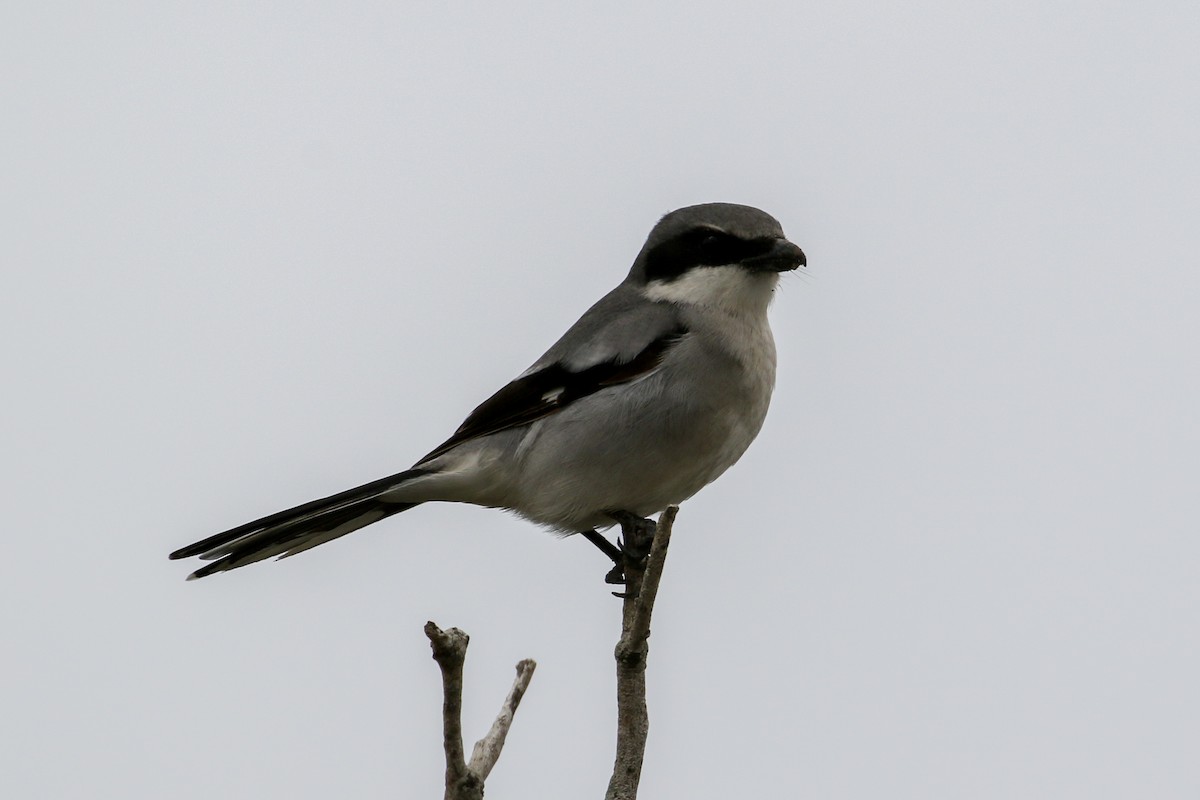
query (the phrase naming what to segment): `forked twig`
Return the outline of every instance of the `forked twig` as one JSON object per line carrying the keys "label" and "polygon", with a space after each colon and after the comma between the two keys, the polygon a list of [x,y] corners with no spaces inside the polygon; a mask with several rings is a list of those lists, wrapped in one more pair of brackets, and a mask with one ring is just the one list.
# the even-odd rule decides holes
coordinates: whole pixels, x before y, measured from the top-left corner
{"label": "forked twig", "polygon": [[432,621],[426,623],[424,630],[431,643],[434,659],[441,670],[443,682],[443,734],[446,763],[445,786],[445,800],[482,800],[485,781],[497,762],[516,711],[532,677],[537,664],[530,658],[516,664],[516,677],[495,721],[486,735],[475,744],[469,763],[465,760],[461,724],[463,667],[470,636],[455,627],[443,631]]}

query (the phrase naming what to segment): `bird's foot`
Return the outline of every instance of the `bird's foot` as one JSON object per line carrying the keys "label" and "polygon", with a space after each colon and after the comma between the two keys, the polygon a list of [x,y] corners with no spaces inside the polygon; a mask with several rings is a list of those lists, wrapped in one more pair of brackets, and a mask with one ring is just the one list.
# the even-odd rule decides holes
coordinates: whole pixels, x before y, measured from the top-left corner
{"label": "bird's foot", "polygon": [[[582,532],[583,536],[612,560],[614,565],[605,577],[605,582],[614,585],[627,585],[627,570],[641,566],[649,554],[656,528],[656,522],[625,511],[606,512],[609,517],[621,525],[622,535],[615,546],[595,530]],[[616,597],[628,597],[627,593],[614,593]]]}
{"label": "bird's foot", "polygon": [[621,526],[623,537],[618,539],[618,547],[625,560],[639,563],[649,556],[657,525],[655,521],[626,511],[610,511],[606,514]]}

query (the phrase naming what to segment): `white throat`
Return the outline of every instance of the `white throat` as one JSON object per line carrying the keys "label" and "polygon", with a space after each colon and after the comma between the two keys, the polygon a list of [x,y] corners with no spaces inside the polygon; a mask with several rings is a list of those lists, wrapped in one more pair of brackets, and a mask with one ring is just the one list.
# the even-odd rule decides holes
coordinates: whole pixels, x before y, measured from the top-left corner
{"label": "white throat", "polygon": [[672,281],[656,280],[649,282],[643,290],[643,296],[652,301],[663,301],[714,308],[738,316],[763,316],[771,301],[779,275],[774,272],[751,272],[733,265],[695,268]]}

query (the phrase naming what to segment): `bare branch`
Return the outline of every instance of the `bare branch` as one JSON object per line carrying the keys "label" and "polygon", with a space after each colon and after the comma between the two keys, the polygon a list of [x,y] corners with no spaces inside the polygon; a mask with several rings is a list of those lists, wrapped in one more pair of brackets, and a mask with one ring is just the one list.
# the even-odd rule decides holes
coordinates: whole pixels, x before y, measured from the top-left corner
{"label": "bare branch", "polygon": [[469,765],[465,760],[461,724],[463,669],[469,638],[466,633],[456,628],[443,631],[430,620],[423,628],[430,641],[434,658],[441,670],[443,681],[443,733],[446,764],[444,800],[482,800],[485,781],[497,762],[516,711],[532,677],[536,664],[532,659],[524,659],[516,665],[517,676],[496,720],[485,737],[475,744]]}
{"label": "bare branch", "polygon": [[[445,800],[472,797],[467,792],[471,777],[464,758],[461,724],[462,688],[463,667],[469,638],[461,629],[453,628],[443,631],[431,620],[423,628],[430,641],[434,658],[441,670],[443,682],[443,733],[446,764],[445,782],[446,786]],[[479,785],[478,797],[482,799],[482,785]]]}
{"label": "bare branch", "polygon": [[645,674],[651,617],[678,507],[671,506],[664,511],[658,522],[650,553],[644,565],[627,558],[624,567],[627,591],[623,604],[622,635],[616,647],[618,720],[617,747],[612,776],[605,796],[606,800],[636,800],[649,726],[646,698]]}
{"label": "bare branch", "polygon": [[509,693],[504,702],[496,719],[487,734],[475,744],[468,768],[482,780],[486,780],[499,757],[517,708],[529,684],[537,663],[531,659],[524,659],[516,665],[516,677]]}
{"label": "bare branch", "polygon": [[[636,800],[649,728],[645,678],[652,613],[678,508],[673,506],[665,510],[658,521],[649,555],[643,563],[627,557],[623,564],[626,586],[622,610],[622,633],[614,652],[617,669],[618,728],[616,754],[613,771],[606,794],[606,800]],[[516,712],[536,668],[535,662],[527,659],[517,663],[514,683],[488,733],[474,745],[469,765],[465,760],[462,740],[461,717],[463,669],[469,636],[454,627],[443,632],[434,622],[428,622],[424,628],[443,677],[443,731],[446,762],[446,800],[482,800],[485,781],[498,760]]]}

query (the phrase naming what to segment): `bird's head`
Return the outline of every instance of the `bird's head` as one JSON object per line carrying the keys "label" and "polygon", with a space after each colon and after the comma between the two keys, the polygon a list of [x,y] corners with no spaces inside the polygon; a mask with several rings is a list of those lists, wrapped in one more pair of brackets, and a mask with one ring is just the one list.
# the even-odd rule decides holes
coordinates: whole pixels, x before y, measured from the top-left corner
{"label": "bird's head", "polygon": [[786,239],[778,220],[758,209],[744,205],[713,203],[682,208],[665,215],[653,229],[635,261],[627,280],[640,288],[646,298],[656,301],[715,307],[738,313],[761,313],[768,305],[779,274],[806,265],[806,257],[800,248]]}

